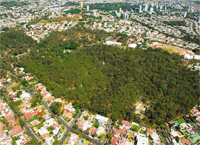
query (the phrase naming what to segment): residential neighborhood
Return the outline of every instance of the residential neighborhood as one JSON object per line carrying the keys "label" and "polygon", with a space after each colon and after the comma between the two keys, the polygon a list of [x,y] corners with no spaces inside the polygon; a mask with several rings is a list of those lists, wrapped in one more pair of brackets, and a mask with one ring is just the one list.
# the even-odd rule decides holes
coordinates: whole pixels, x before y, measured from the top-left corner
{"label": "residential neighborhood", "polygon": [[[188,144],[197,144],[200,140],[200,133],[199,129],[200,125],[200,106],[196,106],[185,116],[177,120],[168,122],[162,125],[162,128],[149,128],[141,125],[136,122],[131,122],[124,120],[113,121],[107,117],[92,113],[87,110],[77,110],[71,102],[67,104],[63,99],[53,97],[51,93],[47,91],[46,87],[42,84],[37,82],[37,78],[33,77],[29,72],[24,73],[25,68],[15,68],[13,73],[8,71],[7,77],[1,79],[1,89],[3,89],[4,95],[1,99],[1,104],[0,108],[1,114],[1,120],[0,124],[1,128],[1,144],[9,144],[16,143],[17,145],[25,144],[33,139],[32,136],[39,142],[47,144],[59,143],[59,141],[63,140],[63,144],[68,144],[72,145],[77,144],[95,144],[93,140],[104,145],[105,143],[115,145],[119,144],[128,145],[132,145],[136,144],[139,145],[143,144],[147,145],[152,144],[170,144],[170,143],[183,145]],[[53,102],[60,102],[64,109],[60,115],[61,121],[50,112],[48,106],[50,107]],[[33,96],[26,88],[29,87],[35,94],[39,95],[46,105],[44,106],[42,102]],[[21,82],[17,80],[12,76],[16,76]],[[67,128],[66,125],[73,128],[71,129]],[[27,79],[26,83],[23,82]]]}
{"label": "residential neighborhood", "polygon": [[[178,93],[173,94],[175,89],[184,90],[183,86],[189,87],[189,80],[200,76],[191,74],[200,71],[200,45],[198,41],[200,37],[200,3],[195,1],[170,1],[150,0],[146,1],[132,0],[110,0],[106,1],[98,0],[35,0],[18,1],[2,0],[0,8],[0,33],[4,34],[12,30],[20,31],[32,41],[24,45],[26,52],[7,55],[10,50],[6,50],[0,54],[0,58],[9,58],[10,62],[3,60],[4,65],[0,69],[5,71],[6,75],[0,77],[0,145],[33,145],[37,144],[50,145],[196,145],[200,144],[200,107],[199,102],[189,102],[191,108],[179,105],[173,108],[186,108],[171,114],[174,110],[170,108],[170,102]],[[55,33],[79,28],[86,29],[90,31],[105,32],[106,36],[101,39],[95,39],[93,44],[88,43],[89,48],[81,54],[80,50],[86,47],[84,42],[75,48],[68,48],[79,41],[67,43],[64,34],[60,33],[54,37],[61,38],[64,45],[47,43],[46,38]],[[175,77],[171,77],[171,83],[166,75],[159,78],[159,70],[178,74],[186,71],[185,76],[181,76],[178,84],[174,81]],[[162,116],[163,110],[158,113],[161,117],[169,119],[165,122],[159,118],[157,122],[151,120],[145,125],[147,119],[155,117],[154,111],[167,107],[169,111],[165,117]],[[33,70],[42,66],[52,66],[54,70],[47,75],[47,69],[41,76],[39,69],[34,72],[27,68],[30,64],[34,66]],[[166,61],[155,56],[154,60],[160,59],[153,62],[149,55],[157,54],[156,50],[166,55]],[[186,94],[180,94],[190,100],[195,92],[189,93],[193,88],[198,89],[198,85],[191,85],[192,89],[188,89]],[[105,6],[117,2],[122,8],[110,10],[104,10]],[[53,82],[50,74],[54,74],[58,70],[64,70],[63,77],[56,77]],[[81,40],[89,42],[92,35],[85,36],[77,33]],[[144,52],[144,56],[137,59],[128,54],[130,50],[137,55]],[[145,93],[145,87],[141,92],[133,82],[146,86],[149,90]],[[116,118],[115,113],[103,109],[107,107],[116,109],[117,114],[122,116]],[[129,62],[135,62],[136,66],[130,65],[121,69],[117,67]],[[89,51],[93,46],[102,48],[102,50],[97,49],[98,53]],[[14,43],[19,40],[15,37],[4,41]],[[110,84],[114,89],[119,84],[128,88],[120,87],[119,91],[108,87]],[[88,99],[86,103],[78,96],[85,95]],[[125,100],[123,104],[126,108],[119,109],[121,100]],[[164,102],[159,104],[168,94],[171,98]],[[96,106],[95,102],[98,98],[103,106]],[[148,72],[156,66],[155,75]],[[132,67],[137,77],[130,76]],[[56,87],[62,87],[56,91],[65,93],[55,94]],[[148,117],[145,111],[152,106]],[[98,9],[92,8],[105,3],[107,3]],[[34,52],[35,57],[29,58],[30,52]],[[6,44],[0,48],[14,47]],[[180,70],[175,67],[175,62],[180,62],[178,66]],[[105,52],[113,46],[113,52]],[[121,80],[117,80],[122,74],[126,74]],[[76,105],[79,99],[84,105]],[[174,67],[173,71],[167,68],[168,65]],[[114,99],[107,101],[112,93]],[[26,64],[20,62],[21,57],[25,62],[30,62]],[[66,73],[67,69],[78,70]],[[128,3],[132,8],[123,7]],[[142,75],[150,77],[142,80]],[[80,89],[88,85],[84,91]],[[106,103],[101,102],[103,96]],[[114,93],[107,92],[110,88]],[[120,103],[111,104],[116,100]],[[93,109],[88,108],[94,103]],[[30,61],[36,57],[36,62]],[[113,94],[118,94],[118,100]],[[99,52],[103,56],[96,56]],[[180,102],[180,98],[173,102]],[[152,98],[157,101],[151,103]],[[73,68],[74,63],[79,65]],[[153,68],[146,69],[147,65]],[[65,77],[71,74],[70,79]],[[74,93],[78,88],[80,92]],[[57,68],[57,64],[63,64]],[[127,91],[135,89],[135,92]],[[123,72],[126,68],[128,73]],[[173,120],[169,117],[174,115]],[[125,54],[119,56],[120,52]],[[110,80],[104,83],[103,80]],[[49,39],[48,41],[58,41]],[[82,63],[85,59],[87,63]],[[190,72],[186,72],[187,67]],[[123,71],[119,74],[115,72]],[[90,86],[90,81],[94,83]],[[126,100],[122,96],[127,96]],[[134,99],[133,103],[128,103]],[[170,87],[167,83],[172,84]],[[141,122],[140,119],[146,120]],[[143,85],[142,81],[146,81]],[[47,60],[43,61],[48,56]]]}

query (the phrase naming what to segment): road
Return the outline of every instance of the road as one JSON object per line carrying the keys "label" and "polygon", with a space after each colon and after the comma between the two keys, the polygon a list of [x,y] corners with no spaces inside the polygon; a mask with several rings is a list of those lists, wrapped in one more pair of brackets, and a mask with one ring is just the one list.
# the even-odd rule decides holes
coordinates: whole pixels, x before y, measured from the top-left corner
{"label": "road", "polygon": [[[32,130],[28,127],[27,122],[26,124],[25,122],[24,127],[29,133],[30,131],[30,136],[33,138],[39,143],[37,136],[34,134]],[[11,83],[4,87],[2,93],[3,93],[3,97],[7,100],[7,104],[11,103],[10,102],[6,96],[3,91],[4,91],[4,89],[8,87],[14,83],[16,81],[11,82]],[[15,112],[14,113],[18,118],[22,119],[21,116],[19,116],[11,107],[9,108],[13,111],[11,112]]]}
{"label": "road", "polygon": [[190,122],[190,124],[199,135],[200,133],[200,127],[199,127],[195,124],[192,122]]}
{"label": "road", "polygon": [[[71,131],[68,129],[61,139],[60,143],[58,144],[61,145],[62,145],[66,138],[67,138],[67,134]],[[76,117],[71,124],[70,127],[74,127],[73,126],[75,122],[78,118],[80,113],[80,109],[79,112]]]}
{"label": "road", "polygon": [[160,131],[163,137],[165,144],[165,145],[169,145],[165,135],[164,131],[160,129]]}
{"label": "road", "polygon": [[[77,133],[82,135],[86,138],[89,138],[93,143],[98,144],[99,144],[99,142],[90,137],[86,135],[81,132],[79,132],[79,131],[72,128],[73,127],[67,126],[69,125],[58,116],[54,114],[51,110],[48,106],[49,105],[45,104],[42,100],[41,102],[43,106],[44,105],[45,108],[51,113],[55,115],[55,118],[58,120],[60,120],[63,125],[67,128],[67,132],[68,132],[72,130]],[[31,95],[37,98],[39,97],[35,95],[29,88],[22,84],[29,92]],[[18,77],[10,72],[11,75],[17,79],[15,80],[18,80],[21,84],[21,80],[18,79]],[[65,139],[65,137],[62,137],[62,139]],[[65,136],[68,134],[63,135]]]}

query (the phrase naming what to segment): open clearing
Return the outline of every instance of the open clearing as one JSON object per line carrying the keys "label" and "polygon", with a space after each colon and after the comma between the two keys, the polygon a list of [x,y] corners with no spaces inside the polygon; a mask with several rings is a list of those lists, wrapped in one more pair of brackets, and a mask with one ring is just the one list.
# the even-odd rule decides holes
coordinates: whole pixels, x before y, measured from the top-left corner
{"label": "open clearing", "polygon": [[189,50],[184,49],[179,47],[169,45],[157,43],[152,43],[154,44],[148,44],[148,46],[155,48],[160,48],[171,53],[177,53],[181,55],[185,55],[188,54],[194,55],[194,52],[193,52]]}

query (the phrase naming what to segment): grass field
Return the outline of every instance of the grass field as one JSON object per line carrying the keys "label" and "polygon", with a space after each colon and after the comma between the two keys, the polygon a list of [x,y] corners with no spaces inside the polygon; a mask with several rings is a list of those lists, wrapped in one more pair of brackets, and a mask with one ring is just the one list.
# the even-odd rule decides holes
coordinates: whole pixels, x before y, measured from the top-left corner
{"label": "grass field", "polygon": [[186,123],[186,121],[182,118],[181,118],[177,120],[178,124]]}
{"label": "grass field", "polygon": [[174,48],[173,48],[162,46],[159,47],[166,51],[173,53],[179,53],[179,55],[182,51],[183,50],[178,50]]}
{"label": "grass field", "polygon": [[59,17],[45,20],[42,20],[38,23],[44,23],[47,24],[45,23],[59,22],[67,20],[78,21],[79,21],[79,19],[81,15],[77,15],[76,13],[75,17]]}

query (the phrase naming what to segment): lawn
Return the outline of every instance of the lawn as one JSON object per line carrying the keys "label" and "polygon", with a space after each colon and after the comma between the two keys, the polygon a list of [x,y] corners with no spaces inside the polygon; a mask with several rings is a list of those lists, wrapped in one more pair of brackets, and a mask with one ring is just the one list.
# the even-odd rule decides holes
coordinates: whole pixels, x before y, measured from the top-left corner
{"label": "lawn", "polygon": [[134,125],[132,125],[131,130],[136,131],[134,132],[138,132],[140,128],[140,126]]}
{"label": "lawn", "polygon": [[33,118],[28,120],[28,124],[29,123],[34,120],[39,118],[35,115]]}
{"label": "lawn", "polygon": [[144,134],[146,135],[146,131],[144,131],[141,129],[139,133]]}
{"label": "lawn", "polygon": [[181,50],[178,50],[173,48],[161,46],[159,47],[166,51],[174,53],[181,53]]}
{"label": "lawn", "polygon": [[179,124],[186,123],[186,121],[182,118],[181,118],[177,120],[178,125]]}

